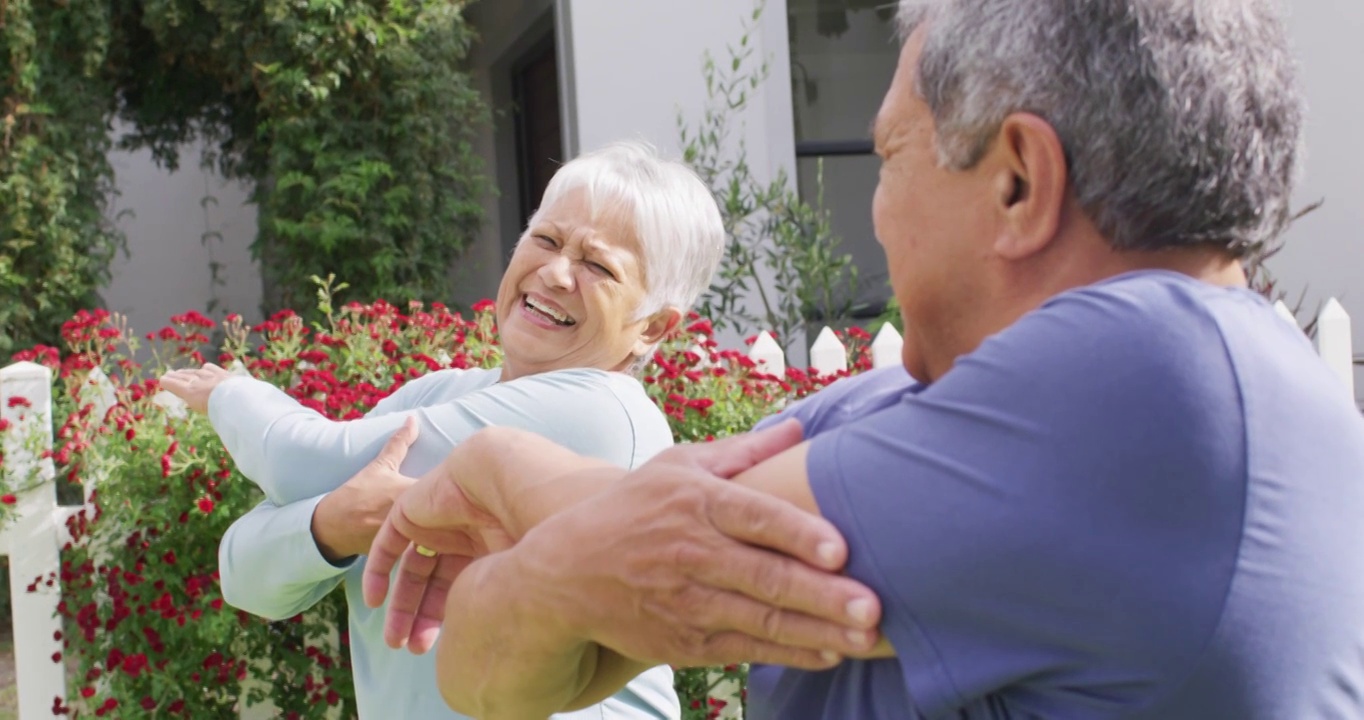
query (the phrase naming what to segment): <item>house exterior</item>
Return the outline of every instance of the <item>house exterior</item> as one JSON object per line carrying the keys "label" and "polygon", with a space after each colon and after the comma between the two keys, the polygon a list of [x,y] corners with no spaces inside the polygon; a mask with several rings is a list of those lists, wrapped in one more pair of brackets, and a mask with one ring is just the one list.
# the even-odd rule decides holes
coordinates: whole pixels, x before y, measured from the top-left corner
{"label": "house exterior", "polygon": [[[481,38],[470,59],[470,70],[496,115],[479,139],[479,149],[499,193],[484,200],[487,220],[479,237],[457,263],[461,289],[454,301],[466,303],[494,295],[507,253],[557,161],[617,139],[644,139],[672,153],[680,153],[677,118],[698,121],[707,98],[700,68],[705,51],[724,60],[727,45],[737,45],[754,6],[745,0],[484,0],[467,11]],[[740,135],[759,180],[784,172],[796,178],[807,201],[816,199],[815,177],[823,167],[823,203],[832,212],[834,228],[862,271],[858,299],[872,308],[889,297],[884,262],[871,231],[870,204],[878,163],[871,153],[868,127],[892,74],[897,54],[892,5],[878,0],[768,0],[749,38],[757,54],[770,62],[770,77],[750,99]],[[1302,206],[1323,198],[1326,204],[1290,229],[1286,248],[1269,265],[1292,302],[1301,294],[1304,323],[1323,299],[1337,296],[1354,319],[1356,346],[1364,350],[1364,205],[1356,200],[1364,194],[1364,139],[1352,127],[1364,113],[1364,93],[1354,91],[1364,59],[1364,5],[1355,0],[1292,2],[1291,21],[1309,107],[1308,168],[1297,202]],[[115,209],[129,240],[130,256],[119,262],[105,296],[109,309],[128,313],[133,327],[149,332],[172,313],[207,306],[257,317],[261,282],[247,250],[256,228],[246,189],[189,166],[173,176],[156,169],[147,153],[113,155],[121,194]],[[1364,371],[1357,369],[1356,387],[1364,400]],[[221,284],[210,283],[212,263]]]}

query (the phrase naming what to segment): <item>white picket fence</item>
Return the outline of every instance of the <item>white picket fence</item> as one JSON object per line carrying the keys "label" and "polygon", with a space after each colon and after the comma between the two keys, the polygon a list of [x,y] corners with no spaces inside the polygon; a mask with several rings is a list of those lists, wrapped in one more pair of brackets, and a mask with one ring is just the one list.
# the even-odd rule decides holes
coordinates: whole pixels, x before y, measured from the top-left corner
{"label": "white picket fence", "polygon": [[[60,588],[39,583],[35,592],[26,591],[35,578],[47,578],[59,570],[59,548],[69,540],[65,521],[82,508],[57,504],[52,460],[42,458],[42,450],[52,448],[52,372],[47,367],[22,361],[0,369],[0,416],[17,427],[5,434],[3,472],[16,490],[15,519],[0,536],[0,554],[9,555],[19,720],[35,720],[52,717],[53,703],[67,699],[63,664],[52,661],[61,650],[61,621],[56,615]],[[1317,350],[1342,380],[1349,395],[1353,399],[1353,355],[1350,319],[1340,304],[1332,298],[1317,318]],[[847,349],[827,326],[818,334],[810,349],[810,367],[823,375],[848,369]],[[785,354],[770,334],[762,332],[748,353],[762,371],[783,376],[786,368]],[[872,367],[892,366],[901,362],[902,338],[894,328],[886,324],[871,342]],[[114,401],[111,387],[97,370],[83,393],[84,400],[106,408]],[[1280,302],[1277,311],[1296,325],[1292,313]],[[11,398],[21,398],[26,402],[11,404]],[[87,501],[93,487],[86,486]]]}

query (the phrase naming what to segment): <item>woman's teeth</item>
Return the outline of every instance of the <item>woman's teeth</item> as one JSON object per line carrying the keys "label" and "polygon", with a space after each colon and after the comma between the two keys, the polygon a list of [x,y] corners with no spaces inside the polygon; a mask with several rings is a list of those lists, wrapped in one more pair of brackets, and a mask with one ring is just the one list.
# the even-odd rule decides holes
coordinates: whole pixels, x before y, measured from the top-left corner
{"label": "woman's teeth", "polygon": [[571,326],[576,322],[563,313],[537,302],[532,298],[527,296],[524,301],[527,308],[545,317],[555,323],[562,326]]}

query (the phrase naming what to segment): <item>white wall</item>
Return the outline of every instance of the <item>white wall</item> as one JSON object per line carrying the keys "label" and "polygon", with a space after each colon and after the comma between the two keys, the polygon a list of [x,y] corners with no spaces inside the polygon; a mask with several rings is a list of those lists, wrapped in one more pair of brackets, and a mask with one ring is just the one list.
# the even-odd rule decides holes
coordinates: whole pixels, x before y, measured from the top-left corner
{"label": "white wall", "polygon": [[[564,19],[572,74],[563,90],[573,116],[569,127],[568,151],[589,150],[614,140],[631,138],[647,140],[667,152],[680,154],[676,121],[679,108],[694,127],[700,119],[706,98],[701,70],[703,53],[708,50],[720,61],[726,58],[725,44],[737,45],[742,33],[742,23],[754,6],[745,0],[559,0],[566,8]],[[757,57],[771,58],[771,77],[751,99],[744,136],[751,164],[759,181],[770,178],[781,168],[794,178],[794,144],[784,0],[768,0],[756,42]]]}
{"label": "white wall", "polygon": [[[112,279],[101,292],[105,308],[128,316],[130,327],[141,337],[164,326],[172,315],[194,309],[207,314],[210,300],[217,298],[214,320],[234,311],[253,323],[260,320],[261,284],[259,268],[250,256],[249,247],[256,235],[256,211],[248,201],[249,189],[199,167],[200,147],[190,146],[182,152],[180,169],[173,174],[156,166],[149,152],[112,152],[110,158],[119,195],[112,203],[111,214],[128,239],[128,256],[116,258],[111,269]],[[219,274],[225,285],[215,287],[211,282],[211,261],[222,264]],[[205,234],[217,232],[222,236],[205,239]]]}
{"label": "white wall", "polygon": [[[639,139],[652,143],[666,154],[681,156],[677,119],[679,111],[692,129],[700,123],[707,100],[702,70],[703,54],[708,50],[718,62],[728,60],[726,45],[738,46],[745,22],[755,5],[747,0],[558,0],[561,27],[560,66],[568,69],[561,91],[566,109],[565,146],[570,156],[619,139]],[[756,181],[765,183],[782,171],[794,182],[796,178],[789,57],[785,0],[767,0],[758,28],[749,40],[755,51],[754,62],[770,59],[769,79],[752,94],[741,122],[748,161]],[[741,340],[737,335],[721,333],[720,342],[736,344]]]}
{"label": "white wall", "polygon": [[[1360,175],[1364,157],[1364,137],[1357,129],[1364,111],[1364,3],[1359,0],[1297,0],[1291,3],[1290,24],[1308,106],[1306,175],[1295,198],[1299,207],[1324,198],[1325,205],[1290,228],[1283,251],[1269,263],[1270,268],[1292,300],[1306,292],[1300,319],[1305,321],[1326,297],[1336,296],[1352,316],[1356,355],[1364,354],[1364,202],[1364,176]],[[1364,402],[1364,371],[1356,367],[1356,393]]]}

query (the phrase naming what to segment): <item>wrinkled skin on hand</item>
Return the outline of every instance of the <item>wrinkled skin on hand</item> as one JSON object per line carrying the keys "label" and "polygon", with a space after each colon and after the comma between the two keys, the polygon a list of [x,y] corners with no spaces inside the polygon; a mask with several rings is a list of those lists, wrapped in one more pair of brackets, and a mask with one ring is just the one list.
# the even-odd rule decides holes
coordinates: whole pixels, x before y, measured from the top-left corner
{"label": "wrinkled skin on hand", "polygon": [[160,387],[184,401],[190,410],[202,413],[207,411],[209,397],[214,389],[224,381],[232,377],[231,372],[215,364],[207,363],[198,369],[185,369],[169,371],[160,378]]}

